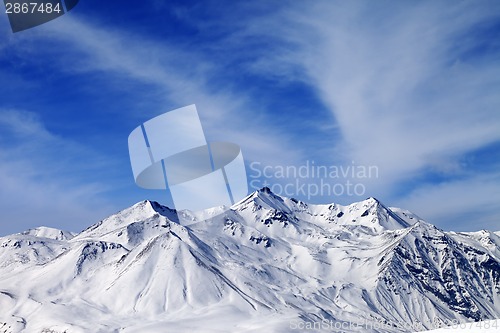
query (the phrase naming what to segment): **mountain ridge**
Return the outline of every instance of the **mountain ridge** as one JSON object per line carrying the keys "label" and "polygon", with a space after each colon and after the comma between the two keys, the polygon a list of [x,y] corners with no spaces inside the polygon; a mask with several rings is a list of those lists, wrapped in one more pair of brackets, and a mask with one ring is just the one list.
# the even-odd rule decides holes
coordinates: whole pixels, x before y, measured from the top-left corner
{"label": "mountain ridge", "polygon": [[[76,234],[62,232],[69,237],[57,239],[60,234],[52,228],[0,237],[0,308],[11,309],[0,316],[0,322],[9,323],[12,332],[52,330],[73,332],[164,331],[165,326],[182,332],[205,327],[207,332],[249,332],[271,327],[273,332],[288,332],[292,322],[319,323],[326,321],[339,323],[370,322],[382,327],[355,327],[345,332],[405,332],[436,328],[437,322],[486,320],[500,317],[500,237],[494,232],[456,233],[441,230],[403,209],[389,208],[374,198],[344,206],[336,204],[315,205],[277,195],[263,187],[229,208],[219,207],[200,213],[186,211],[176,212],[153,201],[144,200],[109,217]],[[183,226],[175,215],[184,213],[182,221],[190,220]],[[83,313],[79,316],[64,315],[68,313]]]}

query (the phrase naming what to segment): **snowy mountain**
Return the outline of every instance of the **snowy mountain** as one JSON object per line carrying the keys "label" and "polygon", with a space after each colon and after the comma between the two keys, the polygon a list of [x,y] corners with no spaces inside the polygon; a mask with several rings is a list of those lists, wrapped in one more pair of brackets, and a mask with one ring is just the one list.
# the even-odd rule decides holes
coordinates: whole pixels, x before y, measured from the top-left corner
{"label": "snowy mountain", "polygon": [[498,233],[483,231],[471,233],[444,232],[405,210],[387,207],[374,198],[349,205],[314,205],[276,195],[266,188],[252,194],[221,214],[222,207],[195,214],[188,211],[179,212],[190,225],[179,225],[176,212],[155,202],[144,201],[113,215],[77,234],[46,228],[39,228],[0,239],[0,332],[262,332],[324,331],[345,332],[407,332],[429,330],[456,323],[500,318],[500,238]]}

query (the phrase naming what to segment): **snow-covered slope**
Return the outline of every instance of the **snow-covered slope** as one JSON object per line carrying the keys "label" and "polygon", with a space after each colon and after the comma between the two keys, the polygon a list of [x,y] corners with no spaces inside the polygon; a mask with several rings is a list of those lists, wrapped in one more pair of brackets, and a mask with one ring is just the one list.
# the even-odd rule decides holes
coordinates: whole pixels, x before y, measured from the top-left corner
{"label": "snow-covered slope", "polygon": [[441,323],[475,321],[500,318],[500,237],[493,232],[456,233],[439,230],[408,211],[387,207],[374,198],[349,205],[313,205],[276,195],[265,188],[254,193],[219,215],[212,210],[196,215],[189,212],[178,212],[190,218],[192,225],[179,225],[175,211],[149,201],[140,202],[76,234],[45,228],[0,238],[0,332],[167,332],[255,332],[264,330],[272,332],[308,331],[383,332],[407,332],[434,329]]}

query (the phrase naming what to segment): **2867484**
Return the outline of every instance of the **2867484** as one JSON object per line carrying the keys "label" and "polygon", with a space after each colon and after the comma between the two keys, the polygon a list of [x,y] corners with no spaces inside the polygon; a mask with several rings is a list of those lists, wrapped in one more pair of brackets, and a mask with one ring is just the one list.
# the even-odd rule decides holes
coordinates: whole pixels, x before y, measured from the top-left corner
{"label": "2867484", "polygon": [[6,14],[27,14],[44,13],[48,14],[55,13],[61,13],[62,11],[61,7],[59,3],[53,4],[49,2],[45,3],[44,2],[40,3],[30,2],[21,3],[17,2],[16,3],[12,3],[6,2]]}

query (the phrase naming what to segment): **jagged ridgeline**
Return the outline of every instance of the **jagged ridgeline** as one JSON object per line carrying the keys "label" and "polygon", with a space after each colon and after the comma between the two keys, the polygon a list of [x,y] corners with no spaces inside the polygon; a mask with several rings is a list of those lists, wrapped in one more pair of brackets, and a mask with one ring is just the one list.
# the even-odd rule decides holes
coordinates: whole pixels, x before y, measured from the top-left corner
{"label": "jagged ridgeline", "polygon": [[346,332],[405,332],[432,329],[444,324],[500,318],[500,233],[485,231],[470,233],[444,232],[405,210],[387,207],[373,198],[346,206],[334,204],[314,205],[276,195],[265,188],[252,194],[223,213],[217,207],[199,214],[178,212],[194,223],[184,227],[176,222],[176,212],[151,201],[140,202],[76,234],[43,227],[0,239],[0,332],[255,332],[264,330],[269,332],[312,331],[339,326]]}

